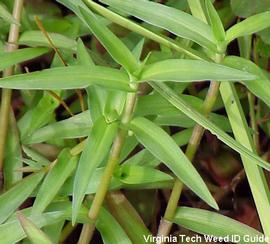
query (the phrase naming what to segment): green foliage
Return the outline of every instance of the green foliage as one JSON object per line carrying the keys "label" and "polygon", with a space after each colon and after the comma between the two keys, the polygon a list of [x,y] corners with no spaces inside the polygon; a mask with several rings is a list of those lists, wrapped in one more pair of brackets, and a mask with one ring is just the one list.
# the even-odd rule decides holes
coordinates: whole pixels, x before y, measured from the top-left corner
{"label": "green foliage", "polygon": [[177,144],[163,130],[150,121],[142,117],[138,117],[133,119],[130,123],[129,128],[133,131],[140,142],[156,157],[161,161],[165,163],[179,179],[180,179],[191,189],[212,207],[217,209],[218,208],[215,202],[203,181],[184,154],[180,149],[179,151]]}
{"label": "green foliage", "polygon": [[[116,0],[74,0],[26,1],[23,5],[21,1],[4,0],[0,5],[0,85],[2,89],[0,115],[0,229],[1,243],[64,243],[69,236],[80,236],[80,243],[103,243],[145,243],[145,238],[158,230],[158,235],[169,235],[173,222],[180,226],[180,235],[185,227],[187,235],[199,234],[223,237],[229,235],[270,237],[269,213],[270,209],[269,186],[264,170],[270,170],[268,161],[270,90],[269,72],[270,34],[270,4],[268,0],[253,1],[245,0],[188,0],[184,1]],[[258,213],[252,223],[258,231],[243,223],[247,218],[246,214]],[[245,174],[251,191],[248,195],[247,184],[240,184]],[[242,195],[238,194],[237,187],[241,187]],[[224,216],[225,209],[232,218]],[[93,235],[95,227],[100,235]],[[235,157],[235,152],[239,153],[241,157]],[[256,205],[249,205],[253,200]]]}
{"label": "green foliage", "polygon": [[232,219],[222,215],[212,212],[205,210],[185,207],[181,207],[177,209],[174,220],[175,223],[193,231],[211,236],[225,237],[228,236],[231,238],[231,236],[235,235],[240,237],[240,243],[245,243],[244,236],[248,235],[249,238],[255,238],[261,236],[261,233],[254,229],[246,225],[240,223]]}

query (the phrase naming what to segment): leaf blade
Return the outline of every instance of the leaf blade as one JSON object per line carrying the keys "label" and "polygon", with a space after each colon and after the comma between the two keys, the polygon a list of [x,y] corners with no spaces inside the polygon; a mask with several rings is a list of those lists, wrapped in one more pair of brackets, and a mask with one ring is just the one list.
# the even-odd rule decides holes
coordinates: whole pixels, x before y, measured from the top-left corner
{"label": "leaf blade", "polygon": [[157,81],[174,81],[183,82],[194,81],[215,80],[224,81],[247,80],[251,80],[257,77],[255,75],[251,74],[222,65],[211,63],[204,61],[195,60],[177,59],[171,59],[167,60],[161,61],[148,65],[142,70],[140,81],[146,81],[150,80]]}
{"label": "leaf blade", "polygon": [[135,117],[130,123],[128,127],[132,130],[140,142],[154,155],[168,166],[181,181],[186,185],[202,199],[209,204],[213,208],[217,209],[218,207],[215,201],[198,173],[185,155],[169,135],[159,127],[149,120],[142,117]]}
{"label": "leaf blade", "polygon": [[19,63],[35,58],[44,54],[48,52],[50,50],[47,48],[25,48],[23,49],[19,49],[12,52],[4,52],[0,53],[1,58],[0,67],[0,71],[4,70],[6,68],[16,64]]}
{"label": "leaf blade", "polygon": [[153,25],[166,29],[175,34],[181,37],[189,39],[205,47],[215,50],[216,48],[212,34],[212,33],[208,25],[196,18],[186,13],[176,9],[168,7],[164,5],[148,1],[140,0],[135,2],[131,0],[122,1],[120,0],[103,0],[101,1],[109,5],[125,12],[143,20]]}
{"label": "leaf blade", "polygon": [[185,207],[181,207],[177,209],[173,222],[179,225],[194,231],[202,234],[211,235],[219,237],[223,237],[237,235],[241,236],[241,241],[238,243],[246,243],[244,240],[244,235],[254,236],[262,236],[262,234],[256,230],[235,220],[214,212],[212,212],[205,210]]}
{"label": "leaf blade", "polygon": [[95,169],[98,167],[105,157],[110,148],[118,127],[118,123],[114,122],[110,124],[107,124],[104,118],[102,117],[95,122],[88,138],[88,142],[83,151],[78,164],[73,185],[73,191],[72,214],[72,221],[74,224],[80,207],[83,200],[88,183],[92,176]]}
{"label": "leaf blade", "polygon": [[186,115],[191,118],[203,127],[208,130],[215,135],[227,145],[236,151],[240,154],[250,159],[258,165],[262,167],[267,170],[270,170],[270,167],[268,163],[253,153],[241,144],[237,142],[224,132],[217,126],[210,121],[201,114],[196,111],[174,93],[167,85],[160,83],[149,82],[151,86],[170,102],[172,104]]}
{"label": "leaf blade", "polygon": [[44,172],[39,172],[26,177],[0,196],[0,224],[4,221],[21,205],[29,196],[43,177],[44,176]]}
{"label": "leaf blade", "polygon": [[71,174],[75,168],[77,164],[77,158],[76,156],[72,156],[69,149],[64,149],[59,155],[56,163],[46,176],[36,196],[36,197],[32,210],[32,214],[35,215],[41,214],[55,197],[57,193],[60,189],[67,179]]}
{"label": "leaf blade", "polygon": [[18,212],[17,213],[17,217],[24,231],[28,237],[31,241],[33,243],[49,244],[53,244],[53,243],[46,234],[37,227],[32,221],[25,217],[22,213]]}
{"label": "leaf blade", "polygon": [[107,87],[113,89],[121,89],[130,91],[131,89],[128,84],[128,77],[125,73],[115,69],[104,67],[96,67],[88,70],[83,66],[71,66],[65,67],[53,68],[34,72],[30,73],[11,76],[0,79],[0,87],[4,88],[17,89],[30,89],[43,90],[47,89],[50,90],[84,88],[94,84]]}
{"label": "leaf blade", "polygon": [[270,11],[267,11],[250,17],[236,24],[226,31],[226,40],[228,43],[238,37],[252,34],[262,30],[270,26],[269,20],[270,16]]}
{"label": "leaf blade", "polygon": [[88,9],[88,11],[87,11],[83,8],[79,7],[79,9],[85,21],[90,29],[104,46],[116,62],[122,65],[126,70],[132,74],[133,73],[137,70],[139,69],[139,65],[135,58],[132,54],[130,50],[124,45],[122,41],[109,30],[106,26],[99,22],[95,15]]}

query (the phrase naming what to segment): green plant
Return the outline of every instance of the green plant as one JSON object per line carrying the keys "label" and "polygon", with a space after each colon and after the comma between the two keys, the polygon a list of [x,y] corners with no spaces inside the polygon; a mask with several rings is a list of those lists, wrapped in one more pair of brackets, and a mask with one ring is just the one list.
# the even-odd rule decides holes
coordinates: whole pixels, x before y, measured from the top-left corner
{"label": "green plant", "polygon": [[[3,192],[0,196],[0,235],[3,243],[14,243],[27,238],[34,243],[55,243],[64,242],[78,224],[82,227],[78,242],[83,244],[91,242],[96,227],[104,243],[135,243],[156,242],[148,236],[157,234],[161,244],[170,233],[173,223],[197,233],[223,238],[236,235],[240,237],[239,243],[246,243],[244,236],[263,238],[263,243],[270,243],[270,230],[269,215],[270,211],[269,190],[265,170],[270,171],[267,155],[268,150],[263,147],[259,133],[263,134],[264,140],[269,142],[269,128],[270,84],[267,63],[269,56],[269,45],[270,11],[265,11],[270,5],[266,2],[253,13],[241,6],[246,1],[221,1],[213,5],[215,1],[206,0],[157,2],[141,0],[101,0],[102,5],[90,0],[72,0],[42,1],[42,6],[49,11],[45,14],[35,5],[21,0],[6,0],[0,6],[1,25],[11,27],[1,30],[1,46],[4,47],[4,39],[9,35],[6,51],[1,51],[0,68],[3,73],[0,83],[2,90],[1,105],[0,164],[3,174]],[[225,196],[234,190],[234,184],[243,171],[246,175],[262,228],[258,230],[217,212]],[[197,155],[205,130],[215,135],[230,154],[234,151],[240,155],[243,166],[235,165],[232,155],[227,165],[219,166],[217,162],[207,168],[209,176],[213,168],[219,170],[217,180],[232,178],[224,189],[200,171]],[[160,212],[163,216],[156,231],[148,229],[149,223],[160,214],[156,207],[163,197],[157,197],[157,190],[163,191],[167,197],[166,205]],[[32,60],[41,56],[41,71],[23,71],[18,64]],[[12,89],[19,90],[23,104],[15,115],[10,107],[12,100]],[[192,207],[178,206],[183,190],[187,186]],[[33,204],[16,212],[27,199],[33,199]],[[130,189],[136,194],[138,199],[127,197]],[[70,10],[72,14],[63,16],[60,9]],[[228,53],[239,49],[239,55],[234,57]],[[209,88],[202,89],[195,86],[205,87],[206,82],[210,82]],[[238,22],[236,15],[247,18]],[[207,210],[197,208],[204,203]],[[240,172],[230,173],[240,166]],[[219,190],[225,195],[219,199]],[[230,48],[238,43],[238,49]],[[250,129],[246,118],[250,118]],[[180,147],[186,146],[184,153]]]}

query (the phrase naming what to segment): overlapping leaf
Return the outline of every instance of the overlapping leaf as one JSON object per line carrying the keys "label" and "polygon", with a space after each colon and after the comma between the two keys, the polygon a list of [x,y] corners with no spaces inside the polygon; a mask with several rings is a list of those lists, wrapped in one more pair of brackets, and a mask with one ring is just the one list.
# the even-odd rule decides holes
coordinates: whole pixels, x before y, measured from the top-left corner
{"label": "overlapping leaf", "polygon": [[223,131],[216,125],[206,118],[201,114],[196,111],[180,98],[179,98],[175,92],[170,89],[166,84],[150,82],[151,86],[170,102],[172,104],[189,117],[191,118],[203,127],[208,130],[215,135],[222,141],[240,154],[250,159],[254,163],[270,171],[270,165],[265,161],[261,158],[256,155],[244,146],[237,142],[231,137]]}
{"label": "overlapping leaf", "polygon": [[115,69],[104,67],[96,67],[88,70],[83,66],[70,66],[66,67],[54,68],[30,73],[11,76],[0,79],[0,87],[4,88],[17,89],[39,89],[43,90],[47,89],[52,90],[57,90],[81,88],[85,88],[91,85],[99,85],[107,88],[124,90],[128,91],[132,90],[128,84],[129,78],[125,73]]}
{"label": "overlapping leaf", "polygon": [[179,148],[172,138],[164,131],[160,127],[156,126],[153,122],[142,117],[135,117],[130,123],[128,127],[133,131],[140,142],[156,157],[167,165],[179,179],[183,182],[193,191],[212,207],[218,209],[217,205],[215,201],[211,195],[204,182],[200,176],[191,163],[185,155]]}
{"label": "overlapping leaf", "polygon": [[109,150],[115,135],[116,135],[118,124],[119,123],[115,122],[108,124],[102,116],[95,122],[91,131],[89,135],[87,143],[83,151],[79,161],[77,170],[76,170],[73,188],[73,198],[72,219],[73,223],[75,222],[78,212],[82,202],[85,195],[88,184],[95,170],[101,163],[106,156]]}
{"label": "overlapping leaf", "polygon": [[85,111],[70,118],[50,124],[37,130],[31,135],[30,136],[25,138],[24,141],[25,144],[30,144],[43,142],[54,138],[62,138],[66,139],[71,138],[77,138],[84,137],[88,135],[90,130],[92,127],[92,123],[89,111]]}
{"label": "overlapping leaf", "polygon": [[270,16],[270,11],[268,11],[250,17],[236,24],[226,31],[226,41],[229,42],[241,36],[249,35],[260,31],[270,26],[269,20]]}
{"label": "overlapping leaf", "polygon": [[[41,31],[36,31],[31,30],[23,32],[19,39],[19,44],[24,45],[32,46],[35,47],[40,46],[51,47],[50,42],[49,44],[48,40]],[[75,51],[76,49],[76,41],[63,35],[56,33],[49,33],[49,35],[52,40],[55,47]]]}
{"label": "overlapping leaf", "polygon": [[[267,214],[270,210],[270,203],[269,199],[270,193],[269,188],[267,184],[266,178],[262,169],[256,165],[253,164],[251,160],[243,156],[242,157],[243,163],[248,180],[254,199],[263,229],[266,236],[270,234],[270,224],[267,217],[266,218]],[[252,141],[251,135],[248,129],[248,127],[241,105],[236,93],[235,89],[232,84],[222,84],[220,88],[221,93],[224,103],[236,140],[241,143],[252,151],[252,152],[256,153],[255,146]]]}
{"label": "overlapping leaf", "polygon": [[17,215],[17,217],[21,225],[29,240],[33,243],[47,244],[51,244],[53,243],[46,234],[35,225],[32,221],[25,217],[22,213],[18,212]]}
{"label": "overlapping leaf", "polygon": [[54,198],[66,180],[71,174],[74,170],[77,164],[78,158],[75,156],[71,156],[70,151],[69,149],[64,149],[59,155],[57,160],[52,168],[46,176],[39,190],[34,203],[32,211],[32,214],[35,215],[42,213]]}
{"label": "overlapping leaf", "polygon": [[150,81],[148,80],[157,81],[174,81],[178,82],[197,81],[212,80],[225,81],[246,80],[251,80],[256,79],[256,75],[251,74],[247,72],[235,69],[221,65],[197,60],[175,59],[171,59],[162,61],[146,66],[142,71],[140,81]]}
{"label": "overlapping leaf", "polygon": [[206,24],[198,19],[186,13],[176,9],[160,4],[149,1],[139,0],[135,2],[131,0],[122,1],[120,0],[103,0],[101,1],[109,5],[145,21],[153,25],[166,29],[175,34],[181,37],[189,39],[205,47],[216,50],[215,43],[210,27]]}
{"label": "overlapping leaf", "polygon": [[1,52],[0,55],[1,59],[0,66],[0,71],[10,66],[35,58],[44,54],[48,52],[50,50],[47,48],[23,48],[25,49],[20,49],[13,52]]}
{"label": "overlapping leaf", "polygon": [[231,67],[241,69],[253,74],[256,74],[258,78],[252,81],[249,81],[243,82],[246,87],[254,94],[261,99],[270,107],[270,81],[268,78],[260,68],[254,63],[246,59],[240,57],[234,56],[227,56],[224,61],[224,65],[225,64]]}
{"label": "overlapping leaf", "polygon": [[28,176],[26,177],[0,196],[0,224],[4,221],[21,205],[30,195],[44,176],[44,172],[40,172]]}
{"label": "overlapping leaf", "polygon": [[185,228],[189,229],[198,233],[207,235],[211,236],[222,237],[227,237],[231,238],[233,236],[237,236],[241,239],[239,243],[243,244],[246,243],[245,238],[254,238],[263,237],[262,233],[261,233],[254,229],[248,226],[230,218],[223,215],[205,210],[185,207],[181,207],[177,209],[173,222]]}

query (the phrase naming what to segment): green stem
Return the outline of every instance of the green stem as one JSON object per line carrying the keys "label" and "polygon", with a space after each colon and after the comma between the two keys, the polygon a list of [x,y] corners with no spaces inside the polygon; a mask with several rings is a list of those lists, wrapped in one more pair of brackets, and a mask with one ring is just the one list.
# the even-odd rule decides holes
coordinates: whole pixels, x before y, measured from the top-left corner
{"label": "green stem", "polygon": [[[1,108],[0,115],[1,113],[0,120],[0,126],[1,130],[0,131],[0,171],[2,171],[4,158],[4,152],[5,146],[8,127],[10,108],[11,98],[12,94],[11,90],[7,89],[2,89]],[[17,43],[19,35],[19,25],[15,24],[11,24],[9,34],[8,41],[6,45],[6,50],[7,52],[11,52],[15,51],[18,47]],[[16,22],[20,23],[20,18],[23,6],[23,0],[15,0],[13,8],[13,17],[18,21]],[[9,76],[13,74],[14,67],[12,66],[4,70],[3,75],[4,77]]]}
{"label": "green stem", "polygon": [[[84,244],[89,243],[92,238],[95,228],[95,224],[106,195],[108,190],[109,185],[114,172],[114,170],[119,161],[120,154],[123,146],[127,131],[124,129],[120,128],[116,137],[114,141],[110,155],[106,166],[99,185],[98,190],[96,193],[89,211],[88,215],[91,221],[91,223],[84,225],[82,231],[78,244]],[[122,124],[127,124],[130,120],[132,118],[133,112],[135,105],[137,96],[136,93],[128,93],[125,108],[121,121]]]}

